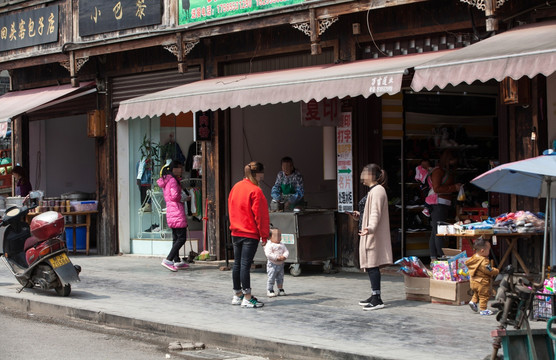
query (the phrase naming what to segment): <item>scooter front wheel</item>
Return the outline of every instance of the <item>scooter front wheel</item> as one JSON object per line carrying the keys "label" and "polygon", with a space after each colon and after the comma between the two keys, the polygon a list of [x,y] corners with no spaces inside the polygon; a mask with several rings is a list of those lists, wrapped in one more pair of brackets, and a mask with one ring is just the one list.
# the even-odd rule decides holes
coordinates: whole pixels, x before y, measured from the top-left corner
{"label": "scooter front wheel", "polygon": [[71,286],[70,284],[66,284],[68,285],[56,287],[55,289],[56,293],[60,296],[66,297],[70,295],[71,291]]}

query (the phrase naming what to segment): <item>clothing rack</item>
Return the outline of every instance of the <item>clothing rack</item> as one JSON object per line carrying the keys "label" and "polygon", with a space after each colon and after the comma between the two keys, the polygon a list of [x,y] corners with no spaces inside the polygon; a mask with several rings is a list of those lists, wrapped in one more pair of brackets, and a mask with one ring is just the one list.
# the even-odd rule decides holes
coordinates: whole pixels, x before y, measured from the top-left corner
{"label": "clothing rack", "polygon": [[192,187],[194,187],[198,185],[202,182],[202,178],[196,177],[192,177],[194,178],[185,178],[181,180],[181,182],[186,184],[186,186],[188,189]]}

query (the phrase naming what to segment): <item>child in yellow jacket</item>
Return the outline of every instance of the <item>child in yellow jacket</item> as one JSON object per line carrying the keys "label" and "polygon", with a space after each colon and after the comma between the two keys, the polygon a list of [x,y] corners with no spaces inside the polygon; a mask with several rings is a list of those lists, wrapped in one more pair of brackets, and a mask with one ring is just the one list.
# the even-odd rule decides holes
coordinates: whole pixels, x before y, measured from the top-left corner
{"label": "child in yellow jacket", "polygon": [[[490,284],[492,278],[498,275],[499,270],[491,266],[489,259],[489,255],[491,247],[491,243],[480,236],[474,243],[475,254],[465,262],[465,263],[469,270],[470,278],[470,286],[473,292],[473,296],[469,304],[472,310],[476,312],[479,310],[481,315],[494,315],[493,311],[487,309],[487,303],[491,295]],[[477,302],[479,302],[479,307],[477,307]]]}

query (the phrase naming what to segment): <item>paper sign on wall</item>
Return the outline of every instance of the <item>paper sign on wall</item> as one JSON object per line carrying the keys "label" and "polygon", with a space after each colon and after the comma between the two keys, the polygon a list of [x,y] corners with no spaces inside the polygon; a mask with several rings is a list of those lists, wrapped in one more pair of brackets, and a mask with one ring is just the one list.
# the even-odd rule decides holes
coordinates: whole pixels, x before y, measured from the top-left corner
{"label": "paper sign on wall", "polygon": [[337,181],[338,203],[338,212],[350,212],[354,211],[353,180],[352,134],[352,114],[349,112],[343,112],[341,115],[341,125],[336,128],[337,142]]}

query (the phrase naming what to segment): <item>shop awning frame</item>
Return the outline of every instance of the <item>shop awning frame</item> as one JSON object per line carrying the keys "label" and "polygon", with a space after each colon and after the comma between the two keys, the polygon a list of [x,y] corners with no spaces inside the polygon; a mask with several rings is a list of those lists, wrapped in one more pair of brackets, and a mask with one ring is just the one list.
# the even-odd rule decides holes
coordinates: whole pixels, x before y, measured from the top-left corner
{"label": "shop awning frame", "polygon": [[449,51],[442,51],[356,61],[342,64],[332,64],[215,78],[195,82],[124,101],[120,105],[116,121],[134,118],[152,117],[164,114],[179,114],[180,112],[213,110],[260,105],[316,100],[348,97],[393,94],[400,92],[404,73],[409,69],[438,57]]}
{"label": "shop awning frame", "polygon": [[556,71],[556,21],[550,21],[521,26],[444,55],[415,67],[415,73],[412,80],[411,87],[414,91],[431,90],[436,87],[443,88],[450,84],[454,86],[463,83],[470,84],[477,80],[484,82],[494,79],[500,82],[507,77],[517,80],[524,76],[532,78],[540,74],[548,76]]}
{"label": "shop awning frame", "polygon": [[77,87],[73,87],[69,84],[26,90],[10,92],[0,96],[0,122],[7,122],[16,117],[25,113],[31,112],[58,104],[62,102],[68,101],[80,96],[86,95],[96,91],[95,82],[89,82]]}

